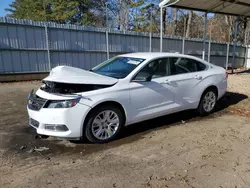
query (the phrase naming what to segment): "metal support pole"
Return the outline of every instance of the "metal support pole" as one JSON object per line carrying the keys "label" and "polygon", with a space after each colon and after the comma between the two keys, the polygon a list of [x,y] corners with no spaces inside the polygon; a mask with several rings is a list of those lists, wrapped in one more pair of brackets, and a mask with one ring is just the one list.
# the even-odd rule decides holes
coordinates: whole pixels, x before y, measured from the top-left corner
{"label": "metal support pole", "polygon": [[106,47],[107,55],[107,59],[109,59],[109,42],[108,31],[106,28]]}
{"label": "metal support pole", "polygon": [[248,46],[246,45],[244,45],[245,49],[245,54],[244,63],[243,67],[246,68],[247,67],[248,53]]}
{"label": "metal support pole", "polygon": [[185,42],[186,28],[186,19],[184,16],[184,30],[183,35],[182,48],[182,54],[185,54]]}
{"label": "metal support pole", "polygon": [[152,52],[152,11],[151,9],[150,18],[150,28],[149,41],[149,52]]}
{"label": "metal support pole", "polygon": [[152,52],[152,33],[150,31],[149,38],[149,52]]}
{"label": "metal support pole", "polygon": [[108,28],[108,5],[106,2],[106,47],[107,55],[107,59],[109,59],[109,43]]}
{"label": "metal support pole", "polygon": [[163,7],[160,7],[160,52],[162,52],[162,44],[163,40],[162,42],[163,38]]}
{"label": "metal support pole", "polygon": [[48,32],[47,23],[45,23],[45,36],[46,40],[47,52],[48,61],[49,71],[51,70],[51,63],[50,52],[49,39]]}
{"label": "metal support pole", "polygon": [[185,54],[185,37],[183,37],[182,44],[182,54]]}
{"label": "metal support pole", "polygon": [[208,50],[208,62],[210,62],[211,52],[211,26],[210,29],[210,33],[209,34],[210,36]]}
{"label": "metal support pole", "polygon": [[232,69],[232,73],[235,71],[233,70],[236,62],[236,45],[237,41],[238,27],[239,18],[238,16],[235,22],[234,33],[234,39],[233,52],[233,56]]}
{"label": "metal support pole", "polygon": [[163,8],[169,7],[170,6],[175,4],[180,0],[177,0],[171,3],[170,2],[169,4],[170,0],[164,0],[159,3],[160,11],[160,52],[162,52],[162,48],[163,36]]}
{"label": "metal support pole", "polygon": [[227,50],[226,62],[225,69],[228,70],[229,57],[230,47],[230,42],[231,30],[229,27],[228,34],[229,38],[228,36]]}
{"label": "metal support pole", "polygon": [[248,53],[248,48],[247,44],[248,36],[247,38],[248,33],[245,29],[244,43],[245,50],[245,54],[244,67],[248,66],[247,65]]}
{"label": "metal support pole", "polygon": [[206,47],[206,34],[207,20],[207,12],[205,12],[204,19],[204,26],[203,41],[203,46],[202,59],[205,60],[205,56],[206,52],[205,53]]}

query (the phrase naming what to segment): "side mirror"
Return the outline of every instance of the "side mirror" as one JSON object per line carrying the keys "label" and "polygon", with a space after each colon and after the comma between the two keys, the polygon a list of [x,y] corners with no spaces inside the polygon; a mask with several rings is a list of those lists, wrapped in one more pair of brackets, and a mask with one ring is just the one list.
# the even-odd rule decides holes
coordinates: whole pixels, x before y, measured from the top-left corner
{"label": "side mirror", "polygon": [[139,72],[135,77],[133,80],[133,81],[138,82],[150,82],[152,79],[152,75],[148,73],[143,72]]}

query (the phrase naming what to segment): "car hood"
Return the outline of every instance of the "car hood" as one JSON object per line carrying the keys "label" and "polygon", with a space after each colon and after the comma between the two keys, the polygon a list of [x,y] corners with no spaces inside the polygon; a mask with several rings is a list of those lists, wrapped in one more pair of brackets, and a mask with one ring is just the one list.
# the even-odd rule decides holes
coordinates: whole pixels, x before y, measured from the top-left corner
{"label": "car hood", "polygon": [[54,68],[53,68],[50,73],[49,76],[43,79],[45,81],[49,81],[61,83],[83,84],[89,84],[108,85],[112,85],[118,82],[118,79],[102,75],[97,74],[93,72],[84,70],[83,69],[67,66],[58,66]]}

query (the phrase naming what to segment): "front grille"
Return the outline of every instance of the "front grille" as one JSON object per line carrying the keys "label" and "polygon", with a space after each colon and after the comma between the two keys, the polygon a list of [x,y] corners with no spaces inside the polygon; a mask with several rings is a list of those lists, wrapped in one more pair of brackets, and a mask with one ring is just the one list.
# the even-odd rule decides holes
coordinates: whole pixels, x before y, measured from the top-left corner
{"label": "front grille", "polygon": [[31,118],[29,120],[29,124],[34,127],[37,128],[39,127],[39,122]]}
{"label": "front grille", "polygon": [[47,101],[47,100],[40,97],[34,94],[31,94],[28,101],[28,105],[29,109],[37,111],[41,109],[45,104]]}

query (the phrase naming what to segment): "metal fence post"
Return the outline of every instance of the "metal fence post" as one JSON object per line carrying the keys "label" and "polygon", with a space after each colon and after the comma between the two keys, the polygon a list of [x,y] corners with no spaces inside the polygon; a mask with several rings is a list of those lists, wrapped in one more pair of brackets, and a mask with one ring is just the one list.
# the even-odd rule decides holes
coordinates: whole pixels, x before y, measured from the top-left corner
{"label": "metal fence post", "polygon": [[108,31],[106,28],[106,47],[107,55],[107,59],[109,59],[109,42]]}
{"label": "metal fence post", "polygon": [[227,50],[226,62],[225,69],[228,70],[229,59],[230,45],[231,33],[231,29],[229,26],[228,30],[228,34],[229,38],[228,36]]}
{"label": "metal fence post", "polygon": [[247,39],[248,41],[247,32],[245,31],[244,41],[245,53],[244,67],[248,66],[247,65],[248,53]]}
{"label": "metal fence post", "polygon": [[182,54],[185,54],[185,44],[186,30],[186,19],[184,16],[184,29],[183,34],[182,47]]}
{"label": "metal fence post", "polygon": [[248,55],[248,46],[246,45],[244,45],[245,49],[245,54],[244,67],[247,67]]}
{"label": "metal fence post", "polygon": [[[149,40],[149,52],[152,52],[152,11],[151,9],[150,18],[150,27]],[[151,3],[152,3],[152,2],[151,1]]]}
{"label": "metal fence post", "polygon": [[149,52],[152,52],[152,33],[150,31],[149,38]]}
{"label": "metal fence post", "polygon": [[47,53],[48,60],[49,72],[51,69],[51,65],[50,50],[49,39],[49,35],[48,31],[47,22],[45,24],[45,35],[46,39]]}
{"label": "metal fence post", "polygon": [[109,59],[109,43],[108,28],[108,4],[106,1],[106,47],[107,55],[107,59]]}
{"label": "metal fence post", "polygon": [[160,7],[160,52],[162,52],[162,48],[163,38],[163,7]]}
{"label": "metal fence post", "polygon": [[210,62],[211,52],[211,40],[210,38],[208,49],[208,62]]}
{"label": "metal fence post", "polygon": [[185,37],[183,37],[182,44],[182,54],[185,54]]}
{"label": "metal fence post", "polygon": [[239,18],[238,16],[235,23],[234,32],[234,40],[233,51],[233,55],[232,70],[232,74],[234,71],[234,66],[236,62],[236,45],[237,41],[238,27]]}
{"label": "metal fence post", "polygon": [[208,62],[210,62],[211,50],[211,25],[210,27],[210,34],[209,32],[210,36],[208,49]]}
{"label": "metal fence post", "polygon": [[205,12],[204,19],[204,26],[203,41],[203,46],[202,59],[205,60],[205,56],[206,52],[205,49],[206,51],[206,35],[207,21],[207,12]]}
{"label": "metal fence post", "polygon": [[227,45],[227,49],[226,62],[225,68],[227,71],[228,67],[229,59],[229,55],[230,43],[228,41]]}

